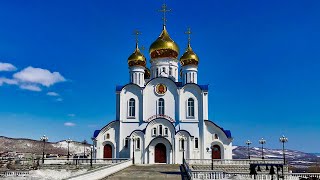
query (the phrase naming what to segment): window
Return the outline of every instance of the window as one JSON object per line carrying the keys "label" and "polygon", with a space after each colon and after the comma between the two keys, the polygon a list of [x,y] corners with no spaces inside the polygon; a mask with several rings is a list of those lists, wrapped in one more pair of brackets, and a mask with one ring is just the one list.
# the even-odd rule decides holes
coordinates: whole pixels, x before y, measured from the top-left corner
{"label": "window", "polygon": [[180,150],[184,150],[185,146],[185,141],[186,140],[182,139],[180,141]]}
{"label": "window", "polygon": [[162,72],[166,73],[165,67],[161,68],[163,69]]}
{"label": "window", "polygon": [[170,67],[169,70],[169,76],[172,76],[172,67]]}
{"label": "window", "polygon": [[158,78],[159,72],[159,68],[157,68],[156,78],[157,76]]}
{"label": "window", "polygon": [[136,143],[136,149],[140,149],[140,138],[137,138]]}
{"label": "window", "polygon": [[199,144],[198,139],[199,138],[195,138],[195,149],[198,149],[198,144],[199,146],[198,142]]}
{"label": "window", "polygon": [[153,128],[152,135],[155,136],[156,136],[157,132],[156,134],[156,128]]}
{"label": "window", "polygon": [[125,143],[124,147],[127,148],[128,148],[129,140],[128,138],[125,139]]}
{"label": "window", "polygon": [[168,136],[168,128],[166,127],[164,131],[164,135],[167,136]]}
{"label": "window", "polygon": [[159,135],[162,135],[162,125],[159,125]]}
{"label": "window", "polygon": [[218,139],[218,135],[216,134],[214,134],[214,139]]}
{"label": "window", "polygon": [[110,133],[106,134],[106,139],[110,139],[110,134],[108,134]]}
{"label": "window", "polygon": [[194,99],[190,98],[188,100],[188,112],[187,116],[190,117],[194,117]]}
{"label": "window", "polygon": [[135,99],[131,98],[129,101],[129,117],[135,117]]}
{"label": "window", "polygon": [[158,114],[163,115],[164,115],[165,111],[164,113],[164,99],[162,98],[160,98],[158,102]]}

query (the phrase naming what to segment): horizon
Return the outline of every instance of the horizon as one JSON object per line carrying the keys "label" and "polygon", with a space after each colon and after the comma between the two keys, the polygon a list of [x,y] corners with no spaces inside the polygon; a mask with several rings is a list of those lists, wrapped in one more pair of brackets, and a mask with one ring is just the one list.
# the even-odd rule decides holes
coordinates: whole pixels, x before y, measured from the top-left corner
{"label": "horizon", "polygon": [[[139,38],[139,44],[146,47],[143,53],[149,61],[148,47],[160,34],[162,27],[161,13],[157,12],[161,7],[162,1],[147,2],[139,0],[132,5],[131,1],[118,2],[71,0],[67,2],[60,0],[50,2],[5,0],[0,2],[0,22],[4,28],[0,28],[0,121],[5,125],[0,127],[0,135],[15,138],[19,137],[38,139],[45,134],[51,142],[69,138],[79,141],[90,139],[95,129],[100,129],[115,119],[115,86],[129,83],[127,59],[134,50],[135,44],[134,30],[138,29],[143,33]],[[172,11],[167,16],[167,29],[171,37],[180,47],[180,58],[187,45],[187,37],[184,33],[189,26],[192,30],[191,39],[191,46],[200,59],[198,79],[199,84],[209,84],[209,119],[232,132],[233,145],[244,144],[247,139],[251,140],[252,146],[259,147],[258,141],[261,137],[267,140],[266,148],[281,149],[282,145],[279,141],[280,136],[284,135],[289,138],[286,149],[319,153],[320,145],[312,139],[320,136],[320,74],[318,70],[320,66],[320,43],[319,1],[285,1],[281,2],[273,1],[264,2],[250,1],[246,3],[241,2],[211,1],[196,2],[188,0],[183,3],[176,1],[165,2]],[[186,7],[192,7],[192,13],[186,13]]]}

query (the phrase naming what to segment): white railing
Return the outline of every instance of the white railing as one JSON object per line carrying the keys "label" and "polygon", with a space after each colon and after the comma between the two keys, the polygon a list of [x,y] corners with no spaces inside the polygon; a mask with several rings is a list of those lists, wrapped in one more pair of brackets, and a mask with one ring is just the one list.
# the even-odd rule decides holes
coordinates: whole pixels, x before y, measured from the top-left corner
{"label": "white railing", "polygon": [[282,164],[283,162],[283,160],[279,159],[266,159],[262,160],[258,159],[259,160],[249,159],[213,159],[215,160],[207,159],[186,159],[186,162],[190,165],[207,165],[211,164],[216,165],[241,165],[260,164]]}
{"label": "white railing", "polygon": [[0,172],[0,177],[24,177],[29,175],[29,171],[22,171],[16,170],[18,171],[13,171],[9,170],[11,171],[4,171]]}
{"label": "white railing", "polygon": [[[127,158],[102,158],[98,159],[82,158],[68,158],[70,159],[64,158],[45,158],[44,161],[44,165],[59,164],[63,165],[64,164],[73,164],[78,165],[82,164],[87,165],[92,163],[93,164],[112,164],[122,162],[128,160]],[[40,158],[39,163],[42,163],[42,159],[41,160]]]}

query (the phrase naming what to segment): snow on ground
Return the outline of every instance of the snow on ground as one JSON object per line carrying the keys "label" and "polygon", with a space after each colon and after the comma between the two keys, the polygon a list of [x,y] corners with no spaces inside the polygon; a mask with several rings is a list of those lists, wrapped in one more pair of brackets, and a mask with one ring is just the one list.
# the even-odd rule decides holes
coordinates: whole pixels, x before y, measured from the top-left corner
{"label": "snow on ground", "polygon": [[27,177],[8,177],[4,179],[7,180],[59,180],[67,178],[73,176],[81,174],[86,172],[87,170],[70,171],[64,170],[66,169],[60,170],[56,170],[44,169],[42,170],[38,170],[30,171],[30,175]]}

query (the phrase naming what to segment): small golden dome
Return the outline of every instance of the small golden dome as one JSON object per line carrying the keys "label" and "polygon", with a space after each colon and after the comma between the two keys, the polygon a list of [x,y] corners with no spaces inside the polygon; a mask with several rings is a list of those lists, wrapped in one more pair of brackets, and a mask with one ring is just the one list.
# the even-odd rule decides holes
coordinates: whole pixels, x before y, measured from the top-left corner
{"label": "small golden dome", "polygon": [[151,73],[149,69],[147,68],[145,68],[144,79],[150,79]]}
{"label": "small golden dome", "polygon": [[187,49],[180,59],[180,62],[182,66],[193,64],[191,65],[198,65],[199,61],[199,58],[198,57],[194,52],[191,47],[190,43],[188,43],[188,45]]}
{"label": "small golden dome", "polygon": [[141,52],[138,46],[138,44],[136,44],[136,48],[134,52],[129,56],[128,60],[128,64],[130,67],[133,66],[141,66],[145,67],[146,65],[146,59],[145,57]]}
{"label": "small golden dome", "polygon": [[179,48],[177,44],[171,39],[166,29],[165,25],[164,24],[163,29],[160,35],[151,45],[149,51],[150,55],[152,59],[157,58],[168,57],[177,58],[179,53]]}

